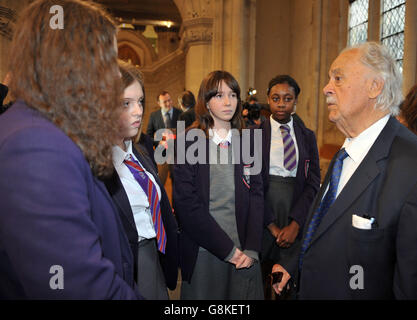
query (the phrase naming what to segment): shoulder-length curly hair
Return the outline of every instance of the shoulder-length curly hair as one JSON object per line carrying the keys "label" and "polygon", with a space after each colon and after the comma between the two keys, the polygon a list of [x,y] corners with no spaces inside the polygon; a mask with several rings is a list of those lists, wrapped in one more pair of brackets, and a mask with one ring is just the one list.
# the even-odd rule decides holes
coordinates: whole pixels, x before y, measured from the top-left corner
{"label": "shoulder-length curly hair", "polygon": [[[122,105],[121,98],[122,91],[117,62],[116,39],[117,29],[110,16],[99,6],[91,2],[75,0],[39,0],[34,2],[22,12],[16,27],[10,51],[10,70],[12,71],[11,90],[17,99],[22,99],[31,107],[35,109],[61,129],[79,146],[90,165],[93,173],[97,176],[106,176],[112,172],[111,148],[117,133],[115,125]],[[51,18],[50,7],[57,5],[63,8],[64,29],[53,29],[50,25]],[[114,107],[120,105],[120,109]]]}
{"label": "shoulder-length curly hair", "polygon": [[242,105],[240,95],[240,88],[236,79],[227,71],[218,71],[209,72],[208,76],[201,83],[195,108],[196,120],[192,126],[192,128],[198,128],[204,130],[207,138],[209,135],[208,130],[214,126],[214,121],[207,107],[207,105],[211,98],[215,96],[218,92],[222,81],[236,94],[238,99],[237,106],[235,113],[230,121],[231,127],[239,130],[239,133],[244,125],[241,113],[242,113]]}
{"label": "shoulder-length curly hair", "polygon": [[401,116],[405,121],[407,126],[410,130],[416,134],[417,134],[417,85],[414,85],[410,90],[405,99],[401,105]]}

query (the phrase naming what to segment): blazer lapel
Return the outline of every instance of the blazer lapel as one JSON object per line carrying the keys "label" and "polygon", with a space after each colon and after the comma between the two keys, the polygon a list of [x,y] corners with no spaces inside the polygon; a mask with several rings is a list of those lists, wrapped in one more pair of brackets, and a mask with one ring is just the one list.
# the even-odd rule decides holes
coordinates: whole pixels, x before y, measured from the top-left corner
{"label": "blazer lapel", "polygon": [[112,177],[106,181],[106,185],[109,192],[116,205],[120,208],[120,210],[127,219],[132,227],[136,231],[136,227],[133,216],[133,213],[126,193],[119,177],[115,170]]}
{"label": "blazer lapel", "polygon": [[157,114],[158,118],[157,116],[158,125],[157,128],[165,128],[165,124],[162,113],[162,112],[161,108]]}
{"label": "blazer lapel", "polygon": [[[328,185],[330,180],[330,174],[334,165],[335,157],[334,157],[331,162],[330,161],[329,167],[322,185],[317,194],[310,209],[306,219],[306,222],[303,229],[303,238],[305,237],[305,233],[306,233],[308,229],[308,225],[311,221],[312,216],[316,211],[318,207],[320,204],[321,200]],[[313,239],[314,241],[314,236]]]}
{"label": "blazer lapel", "polygon": [[210,139],[206,138],[205,142],[206,142],[205,146],[206,150],[206,163],[197,163],[195,168],[197,169],[196,179],[197,187],[200,191],[201,199],[200,199],[203,204],[207,209],[208,213],[210,194],[210,163],[209,159],[210,155],[209,156],[210,143]]}
{"label": "blazer lapel", "polygon": [[263,143],[264,150],[262,151],[263,155],[263,161],[265,165],[265,168],[269,169],[268,170],[268,175],[269,173],[270,157],[271,137],[271,125],[270,120],[268,117],[261,125],[264,129],[262,133],[264,136],[264,145]]}
{"label": "blazer lapel", "polygon": [[[310,245],[317,239],[334,223],[338,220],[362,193],[364,193],[367,188],[375,178],[379,175],[380,171],[377,162],[387,157],[393,140],[398,128],[398,124],[395,119],[391,118],[361,163],[347,183],[327,213],[323,218],[316,232]],[[323,184],[322,190],[320,190],[321,197],[328,184]],[[325,179],[329,179],[327,175]],[[330,175],[328,171],[328,176]]]}

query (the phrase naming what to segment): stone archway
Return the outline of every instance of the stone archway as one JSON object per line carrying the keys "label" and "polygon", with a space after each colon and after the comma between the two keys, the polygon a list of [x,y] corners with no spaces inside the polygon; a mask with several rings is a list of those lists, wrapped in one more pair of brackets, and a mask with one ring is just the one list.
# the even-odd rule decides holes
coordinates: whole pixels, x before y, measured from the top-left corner
{"label": "stone archway", "polygon": [[149,40],[144,37],[140,32],[131,30],[121,29],[118,34],[117,38],[119,51],[119,56],[122,60],[126,60],[131,59],[132,64],[142,66],[140,67],[152,65],[158,58],[156,53]]}

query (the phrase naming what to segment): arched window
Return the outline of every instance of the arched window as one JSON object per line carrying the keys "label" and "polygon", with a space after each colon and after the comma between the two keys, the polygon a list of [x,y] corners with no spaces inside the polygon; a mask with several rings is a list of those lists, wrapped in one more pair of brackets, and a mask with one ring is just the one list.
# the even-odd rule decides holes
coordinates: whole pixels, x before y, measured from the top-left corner
{"label": "arched window", "polygon": [[381,43],[385,45],[391,49],[392,53],[396,60],[402,73],[403,58],[404,54],[404,34],[405,20],[406,0],[382,0],[381,7],[381,34],[380,39]]}
{"label": "arched window", "polygon": [[351,46],[367,41],[368,37],[368,18],[369,0],[350,0],[349,8],[348,27],[348,46]]}

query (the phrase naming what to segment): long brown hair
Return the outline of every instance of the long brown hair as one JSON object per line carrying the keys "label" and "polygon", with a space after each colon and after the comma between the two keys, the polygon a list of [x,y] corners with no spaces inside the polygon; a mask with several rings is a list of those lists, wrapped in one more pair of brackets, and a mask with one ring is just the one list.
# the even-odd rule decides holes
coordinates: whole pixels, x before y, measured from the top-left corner
{"label": "long brown hair", "polygon": [[[145,92],[143,75],[139,69],[131,64],[126,62],[122,60],[118,60],[119,66],[120,71],[122,76],[122,86],[123,90],[124,90],[131,85],[136,81],[139,83],[142,88],[143,94],[142,107],[143,111],[142,118],[143,119],[145,111]],[[138,129],[138,134],[134,137],[133,142],[138,143],[140,139],[143,121],[142,120],[140,126]]]}
{"label": "long brown hair", "polygon": [[[118,130],[114,125],[118,118],[122,104],[121,99],[122,91],[117,62],[117,53],[115,49],[116,27],[109,15],[99,6],[91,2],[75,0],[39,0],[34,2],[22,12],[14,34],[10,55],[10,69],[13,75],[10,86],[13,93],[17,99],[22,99],[31,107],[35,109],[61,129],[80,147],[95,176],[105,176],[112,172],[111,148]],[[53,29],[50,25],[51,14],[49,9],[55,5],[61,5],[64,15],[64,29]],[[120,105],[120,109],[113,106]]]}
{"label": "long brown hair", "polygon": [[214,126],[214,121],[207,107],[209,100],[217,94],[222,81],[237,95],[238,102],[235,113],[230,121],[231,125],[231,128],[236,128],[240,132],[244,125],[241,113],[242,113],[242,105],[240,95],[240,88],[238,83],[234,77],[227,71],[218,71],[210,72],[207,76],[201,83],[195,108],[196,117],[196,121],[193,123],[192,128],[198,128],[204,130],[207,137],[208,137],[208,130]]}
{"label": "long brown hair", "polygon": [[407,126],[410,130],[416,134],[417,134],[417,85],[414,85],[409,92],[401,105],[401,116],[405,121]]}

